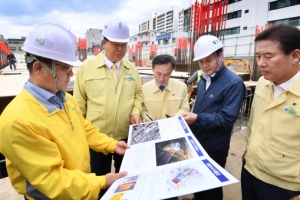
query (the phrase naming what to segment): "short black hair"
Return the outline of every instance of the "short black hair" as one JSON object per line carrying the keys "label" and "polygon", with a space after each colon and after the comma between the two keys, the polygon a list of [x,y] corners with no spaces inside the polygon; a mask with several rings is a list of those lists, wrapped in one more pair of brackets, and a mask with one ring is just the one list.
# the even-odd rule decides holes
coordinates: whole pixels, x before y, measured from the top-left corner
{"label": "short black hair", "polygon": [[175,68],[175,60],[171,55],[167,54],[162,54],[157,56],[153,59],[152,63],[152,67],[153,69],[155,65],[160,64],[166,64],[171,63],[173,71]]}
{"label": "short black hair", "polygon": [[35,61],[38,61],[48,63],[52,63],[52,60],[50,59],[39,56],[36,56],[34,55],[36,59],[34,59],[30,62],[27,62],[27,58],[31,57],[31,54],[30,53],[26,53],[26,58],[27,68],[30,74],[32,73],[32,68]]}
{"label": "short black hair", "polygon": [[276,41],[279,42],[280,46],[279,48],[283,51],[285,55],[289,55],[293,50],[299,49],[300,51],[300,30],[294,26],[282,24],[278,25],[276,25],[260,33],[256,36],[255,41],[256,42],[264,40],[268,40],[276,42]]}
{"label": "short black hair", "polygon": [[215,51],[215,52],[218,57],[220,53],[223,52],[223,48],[221,48]]}

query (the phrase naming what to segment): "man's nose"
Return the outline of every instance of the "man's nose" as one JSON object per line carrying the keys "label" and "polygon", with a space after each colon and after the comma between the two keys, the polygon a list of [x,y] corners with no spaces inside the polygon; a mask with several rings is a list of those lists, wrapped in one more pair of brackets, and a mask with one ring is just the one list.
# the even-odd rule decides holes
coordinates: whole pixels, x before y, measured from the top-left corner
{"label": "man's nose", "polygon": [[117,48],[118,51],[122,51],[123,47],[118,45]]}
{"label": "man's nose", "polygon": [[257,65],[260,67],[265,67],[265,63],[266,65],[265,60],[264,58],[259,58],[261,59],[257,60]]}
{"label": "man's nose", "polygon": [[72,77],[74,74],[73,70],[71,69],[69,72],[69,76]]}

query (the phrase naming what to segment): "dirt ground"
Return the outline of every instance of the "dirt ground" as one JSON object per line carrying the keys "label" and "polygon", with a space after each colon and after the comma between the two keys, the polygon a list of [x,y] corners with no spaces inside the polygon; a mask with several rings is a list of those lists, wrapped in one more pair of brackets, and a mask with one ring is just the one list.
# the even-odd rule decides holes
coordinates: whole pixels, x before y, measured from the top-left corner
{"label": "dirt ground", "polygon": [[[228,172],[229,172],[236,178],[240,181],[240,175],[242,167],[242,154],[244,153],[246,145],[246,129],[235,132],[232,136],[230,147],[229,154],[225,168]],[[227,186],[223,188],[224,194],[224,200],[241,200],[241,189],[240,182],[238,183]]]}
{"label": "dirt ground", "polygon": [[[241,131],[237,131],[232,134],[231,143],[229,153],[229,155],[227,159],[227,163],[225,167],[225,169],[229,172],[240,181],[241,163],[242,165],[241,157],[245,149],[245,140],[246,130],[239,130]],[[16,193],[16,192],[12,187],[8,178],[2,178],[4,179],[0,179],[0,200],[24,200],[24,197]],[[240,182],[238,182],[238,183],[223,187],[224,195],[224,196],[223,200],[241,200],[241,195]],[[184,198],[186,199],[190,199],[194,196],[192,194],[190,195],[186,195],[178,198],[181,200]]]}

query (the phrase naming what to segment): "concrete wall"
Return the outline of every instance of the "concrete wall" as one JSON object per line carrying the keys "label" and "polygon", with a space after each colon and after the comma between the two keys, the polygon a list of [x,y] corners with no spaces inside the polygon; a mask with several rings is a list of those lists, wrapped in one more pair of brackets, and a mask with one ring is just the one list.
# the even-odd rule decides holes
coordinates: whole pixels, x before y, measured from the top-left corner
{"label": "concrete wall", "polygon": [[295,5],[297,6],[292,6],[279,9],[270,11],[268,13],[268,21],[272,21],[282,19],[291,18],[296,16],[300,16],[300,5]]}

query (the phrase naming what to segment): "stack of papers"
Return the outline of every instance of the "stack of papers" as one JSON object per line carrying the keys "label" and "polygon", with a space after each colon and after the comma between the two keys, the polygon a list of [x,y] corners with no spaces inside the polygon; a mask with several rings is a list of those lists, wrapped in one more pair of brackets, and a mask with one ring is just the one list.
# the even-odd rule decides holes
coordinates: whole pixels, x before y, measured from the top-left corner
{"label": "stack of papers", "polygon": [[169,118],[141,124],[139,126],[131,125],[129,132],[128,143],[131,147],[126,150],[120,171],[127,171],[128,175],[120,179],[116,180],[102,198],[106,200],[122,199],[125,200],[147,200],[164,199],[179,196],[232,184],[238,182],[238,180],[212,160],[197,140],[182,117],[177,117]]}

